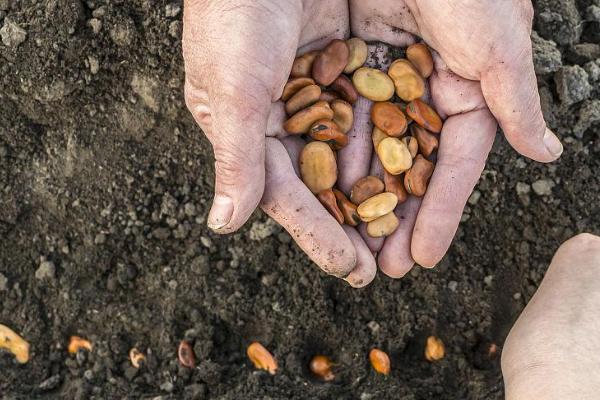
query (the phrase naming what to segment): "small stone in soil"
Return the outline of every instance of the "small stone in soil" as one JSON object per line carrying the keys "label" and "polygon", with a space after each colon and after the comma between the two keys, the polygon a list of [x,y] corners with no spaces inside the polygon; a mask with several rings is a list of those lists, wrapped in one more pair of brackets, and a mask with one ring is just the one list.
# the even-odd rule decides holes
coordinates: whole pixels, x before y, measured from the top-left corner
{"label": "small stone in soil", "polygon": [[53,280],[55,277],[55,273],[56,269],[54,263],[50,261],[42,261],[40,264],[39,268],[36,270],[35,274],[35,278],[39,280],[46,280],[44,279]]}

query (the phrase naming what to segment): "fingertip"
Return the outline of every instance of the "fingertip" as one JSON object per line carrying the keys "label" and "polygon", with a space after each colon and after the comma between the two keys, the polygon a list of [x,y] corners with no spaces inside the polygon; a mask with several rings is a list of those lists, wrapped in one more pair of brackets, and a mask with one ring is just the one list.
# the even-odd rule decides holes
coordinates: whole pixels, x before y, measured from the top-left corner
{"label": "fingertip", "polygon": [[387,257],[382,257],[381,254],[378,260],[380,270],[386,275],[391,278],[395,279],[399,279],[404,277],[415,265],[413,261],[408,259],[403,259],[399,258],[395,260],[392,260]]}
{"label": "fingertip", "polygon": [[543,142],[547,150],[553,158],[551,161],[553,161],[559,158],[563,152],[564,148],[560,140],[555,133],[548,128],[546,128],[543,138]]}
{"label": "fingertip", "polygon": [[348,226],[343,226],[344,230],[353,244],[356,251],[356,265],[348,275],[344,278],[353,288],[361,288],[366,286],[373,281],[376,275],[377,267],[374,257],[369,249],[362,239],[360,235],[355,229]]}

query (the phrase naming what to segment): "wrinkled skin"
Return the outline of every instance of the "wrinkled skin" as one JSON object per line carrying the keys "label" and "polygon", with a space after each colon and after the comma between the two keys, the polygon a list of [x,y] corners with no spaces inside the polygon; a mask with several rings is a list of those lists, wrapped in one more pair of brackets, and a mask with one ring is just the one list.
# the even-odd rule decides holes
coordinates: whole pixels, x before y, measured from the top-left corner
{"label": "wrinkled skin", "polygon": [[[487,1],[475,0],[355,0],[287,1],[284,8],[278,0],[187,0],[185,4],[183,45],[186,73],[185,94],[188,108],[213,145],[216,169],[215,198],[208,219],[209,226],[219,234],[235,231],[244,223],[258,204],[288,231],[304,251],[326,272],[345,279],[355,287],[364,286],[374,278],[376,270],[375,256],[382,271],[391,277],[402,277],[416,263],[431,268],[444,256],[456,231],[464,205],[482,171],[499,122],[507,139],[518,152],[537,161],[548,162],[559,157],[563,147],[543,121],[532,60],[530,35],[533,10],[526,0]],[[278,101],[296,55],[322,47],[334,38],[346,38],[351,35],[396,46],[408,46],[419,36],[435,50],[435,70],[430,80],[431,98],[435,107],[446,120],[442,133],[436,169],[424,199],[412,198],[397,209],[401,227],[389,238],[375,240],[367,236],[363,224],[358,230],[338,225],[297,177],[297,157],[303,142],[297,138],[286,138],[281,126],[285,118],[282,103]],[[360,98],[355,107],[355,125],[350,134],[350,144],[339,153],[339,186],[347,192],[354,181],[370,173],[378,175],[382,168],[372,153],[371,128],[368,118],[370,102]],[[370,46],[376,57],[385,58],[385,46]]]}

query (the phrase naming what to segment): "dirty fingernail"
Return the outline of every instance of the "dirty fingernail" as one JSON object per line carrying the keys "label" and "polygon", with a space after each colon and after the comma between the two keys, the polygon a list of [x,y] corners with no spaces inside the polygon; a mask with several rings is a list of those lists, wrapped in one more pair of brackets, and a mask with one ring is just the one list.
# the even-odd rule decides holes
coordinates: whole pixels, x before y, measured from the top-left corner
{"label": "dirty fingernail", "polygon": [[213,204],[209,213],[207,226],[211,229],[216,230],[220,229],[229,223],[233,212],[233,203],[231,199],[227,196],[217,194],[213,200]]}
{"label": "dirty fingernail", "polygon": [[563,146],[559,139],[556,136],[550,129],[546,128],[546,130],[543,139],[544,144],[550,153],[556,157],[558,157],[562,154],[563,150]]}

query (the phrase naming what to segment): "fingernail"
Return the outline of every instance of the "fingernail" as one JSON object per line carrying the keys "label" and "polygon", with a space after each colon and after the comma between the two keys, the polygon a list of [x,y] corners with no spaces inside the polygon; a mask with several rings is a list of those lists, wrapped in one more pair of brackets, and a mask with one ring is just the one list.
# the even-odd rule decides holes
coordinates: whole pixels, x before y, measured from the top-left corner
{"label": "fingernail", "polygon": [[562,154],[563,150],[563,146],[559,139],[556,136],[550,129],[546,128],[545,133],[543,139],[544,144],[548,151],[554,156],[558,158]]}
{"label": "fingernail", "polygon": [[231,218],[233,211],[233,204],[232,200],[228,196],[217,194],[214,198],[213,203],[211,209],[209,213],[208,220],[207,224],[210,229],[214,230],[218,230],[228,224]]}

